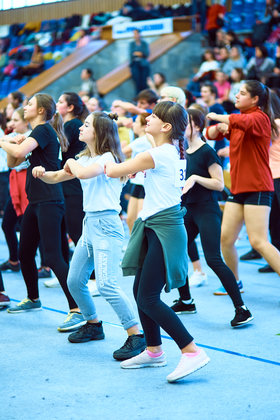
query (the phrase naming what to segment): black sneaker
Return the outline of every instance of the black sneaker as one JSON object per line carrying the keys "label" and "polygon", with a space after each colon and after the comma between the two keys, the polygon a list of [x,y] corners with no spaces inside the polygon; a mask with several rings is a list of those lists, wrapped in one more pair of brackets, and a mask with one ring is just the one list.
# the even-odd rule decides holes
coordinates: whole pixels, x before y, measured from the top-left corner
{"label": "black sneaker", "polygon": [[194,303],[194,300],[192,299],[191,303],[187,304],[183,302],[181,298],[178,298],[180,299],[174,301],[174,305],[170,307],[178,314],[193,314],[197,312],[196,309],[196,307]]}
{"label": "black sneaker", "polygon": [[139,354],[146,349],[146,343],[145,338],[143,334],[136,334],[138,335],[133,335],[129,336],[122,347],[114,352],[113,355],[114,359],[121,361],[126,360],[138,355]]}
{"label": "black sneaker", "polygon": [[73,343],[77,343],[86,342],[93,340],[101,340],[105,338],[104,332],[103,330],[102,323],[101,321],[97,323],[87,323],[84,325],[77,331],[73,333],[68,336],[68,340]]}
{"label": "black sneaker", "polygon": [[52,276],[51,270],[50,268],[42,267],[38,269],[38,278],[51,278]]}
{"label": "black sneaker", "polygon": [[244,261],[248,260],[261,259],[262,257],[257,251],[252,248],[250,251],[240,257],[240,260]]}
{"label": "black sneaker", "polygon": [[5,271],[10,270],[15,272],[19,272],[20,270],[20,264],[19,262],[15,264],[11,264],[9,260],[6,261],[0,265],[0,271]]}
{"label": "black sneaker", "polygon": [[243,325],[249,322],[254,319],[250,312],[247,308],[245,309],[242,307],[237,307],[236,309],[236,313],[234,318],[231,322],[231,326],[234,327],[238,327]]}
{"label": "black sneaker", "polygon": [[258,269],[258,272],[263,273],[271,273],[275,272],[272,267],[268,264],[266,264],[266,265]]}

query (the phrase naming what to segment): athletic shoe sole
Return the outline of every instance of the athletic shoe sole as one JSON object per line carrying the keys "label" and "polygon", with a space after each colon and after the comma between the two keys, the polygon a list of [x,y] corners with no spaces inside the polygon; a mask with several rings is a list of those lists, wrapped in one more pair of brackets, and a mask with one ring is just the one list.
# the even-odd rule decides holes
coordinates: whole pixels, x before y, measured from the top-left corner
{"label": "athletic shoe sole", "polygon": [[59,327],[56,329],[60,332],[69,332],[77,330],[82,326],[86,324],[86,321],[83,321],[79,323],[69,327],[63,328],[64,327]]}
{"label": "athletic shoe sole", "polygon": [[170,383],[176,382],[177,381],[191,374],[200,369],[206,365],[210,362],[210,358],[208,358],[204,360],[203,363],[196,367],[188,371],[181,375],[171,379],[170,378],[169,380],[167,376],[167,381]]}
{"label": "athletic shoe sole", "polygon": [[178,315],[187,314],[193,314],[197,313],[197,310],[192,310],[194,311],[182,311],[176,312],[178,311],[174,312]]}
{"label": "athletic shoe sole", "polygon": [[240,323],[237,323],[239,324],[233,326],[232,324],[231,326],[232,328],[236,328],[241,327],[245,325],[254,319],[253,315],[252,317],[250,317],[244,321]]}
{"label": "athletic shoe sole", "polygon": [[68,337],[69,342],[74,343],[82,343],[92,341],[103,340],[105,337],[104,333],[103,335],[98,336],[93,338],[87,339],[72,339]]}
{"label": "athletic shoe sole", "polygon": [[28,309],[13,311],[11,309],[7,309],[7,312],[13,314],[21,313],[25,312],[29,312],[38,311],[42,310],[42,308],[34,308],[32,309]]}
{"label": "athletic shoe sole", "polygon": [[141,368],[158,367],[163,367],[167,365],[167,362],[165,361],[157,363],[150,363],[137,365],[127,366],[121,366],[121,368],[126,369],[137,369]]}

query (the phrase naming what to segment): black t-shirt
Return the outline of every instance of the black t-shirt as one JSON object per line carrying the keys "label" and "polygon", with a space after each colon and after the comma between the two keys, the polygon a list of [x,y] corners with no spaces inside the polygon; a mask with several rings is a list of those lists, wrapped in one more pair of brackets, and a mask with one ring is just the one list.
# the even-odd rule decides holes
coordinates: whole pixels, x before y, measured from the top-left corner
{"label": "black t-shirt", "polygon": [[[187,165],[186,176],[187,180],[191,175],[198,175],[207,178],[211,178],[208,169],[212,164],[216,163],[222,166],[221,162],[214,149],[207,144],[205,144],[195,151],[195,152],[188,154],[188,151],[186,154]],[[204,187],[197,183],[186,193],[182,197],[182,205],[186,206],[187,204],[210,201],[216,201],[217,199],[216,191],[208,189]]]}
{"label": "black t-shirt", "polygon": [[42,165],[47,171],[56,171],[60,169],[61,165],[59,159],[59,155],[60,145],[55,131],[51,125],[47,123],[36,126],[29,136],[35,139],[38,143],[38,147],[32,151],[29,157],[30,166],[27,170],[26,189],[27,196],[30,203],[36,203],[50,201],[63,201],[64,197],[63,196],[61,184],[47,184],[40,180],[32,176],[32,169],[36,166]]}
{"label": "black t-shirt", "polygon": [[[66,122],[64,125],[64,131],[69,143],[68,151],[62,153],[62,167],[63,167],[68,158],[75,158],[75,156],[85,148],[85,144],[79,140],[79,129],[83,124],[81,120],[75,118]],[[62,183],[63,190],[64,196],[77,195],[82,195],[82,191],[80,181],[77,179],[73,179],[73,180]]]}

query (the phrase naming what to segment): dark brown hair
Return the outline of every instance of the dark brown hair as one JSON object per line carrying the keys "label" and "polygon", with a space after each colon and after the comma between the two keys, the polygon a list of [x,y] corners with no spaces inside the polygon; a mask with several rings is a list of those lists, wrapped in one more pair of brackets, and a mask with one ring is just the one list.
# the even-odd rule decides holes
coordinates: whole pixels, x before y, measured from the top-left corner
{"label": "dark brown hair", "polygon": [[61,95],[63,95],[68,106],[69,106],[73,105],[73,109],[72,113],[74,117],[79,119],[83,122],[89,114],[89,112],[87,108],[83,102],[78,94],[74,92],[65,92]]}
{"label": "dark brown hair", "polygon": [[154,114],[162,121],[171,124],[172,127],[170,139],[174,141],[175,140],[179,141],[180,159],[185,159],[184,142],[184,135],[186,127],[188,123],[188,115],[185,109],[180,104],[169,101],[162,101],[155,106],[153,110],[153,114]]}
{"label": "dark brown hair", "polygon": [[191,137],[190,135],[191,139],[193,135],[193,130],[192,123],[199,128],[200,136],[202,140],[206,142],[206,140],[204,136],[203,135],[203,131],[205,127],[206,123],[206,119],[204,114],[200,111],[197,109],[190,108],[192,109],[188,109],[187,111],[189,118],[189,122],[191,129]]}

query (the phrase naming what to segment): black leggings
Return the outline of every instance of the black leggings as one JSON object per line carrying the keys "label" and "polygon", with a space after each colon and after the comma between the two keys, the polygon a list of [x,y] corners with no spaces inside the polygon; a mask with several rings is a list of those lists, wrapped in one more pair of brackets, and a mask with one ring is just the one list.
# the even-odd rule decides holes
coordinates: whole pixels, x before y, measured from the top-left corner
{"label": "black leggings", "polygon": [[9,198],[5,208],[2,224],[2,228],[5,236],[9,251],[9,259],[15,262],[19,260],[18,249],[18,241],[16,233],[16,229],[17,225],[21,223],[22,216],[17,216],[17,215],[12,203],[11,198]]}
{"label": "black leggings", "polygon": [[193,339],[173,310],[167,305],[161,301],[160,294],[165,284],[165,270],[163,253],[161,244],[154,231],[145,227],[145,238],[148,248],[142,268],[138,270],[135,278],[133,291],[136,302],[137,302],[139,315],[145,335],[148,346],[157,346],[161,345],[160,327],[162,327],[174,340],[181,349],[188,345]]}
{"label": "black leggings", "polygon": [[[207,264],[215,273],[219,278],[232,300],[235,307],[243,305],[243,301],[234,275],[227,265],[222,260],[220,248],[221,222],[221,212],[218,203],[209,201],[204,203],[190,204],[187,205],[187,213],[184,218],[184,222],[187,232],[189,243],[192,243],[198,234],[200,233],[201,242],[204,254]],[[188,277],[185,286],[179,288],[180,297],[184,300],[189,300],[191,297],[189,288]]]}
{"label": "black leggings", "polygon": [[84,216],[83,207],[83,195],[70,195],[72,196],[65,195],[65,215],[67,232],[74,243],[76,245],[81,236],[82,232],[82,224]]}
{"label": "black leggings", "polygon": [[35,259],[36,251],[40,241],[43,250],[45,262],[54,272],[59,281],[68,301],[70,309],[76,308],[77,306],[68,289],[67,284],[67,277],[69,267],[65,260],[62,249],[62,227],[64,215],[64,206],[63,202],[46,202],[35,204],[29,204],[26,209],[22,220],[20,241],[19,248],[19,256],[22,272],[26,285],[29,298],[33,300],[39,298],[38,281],[38,274]]}

